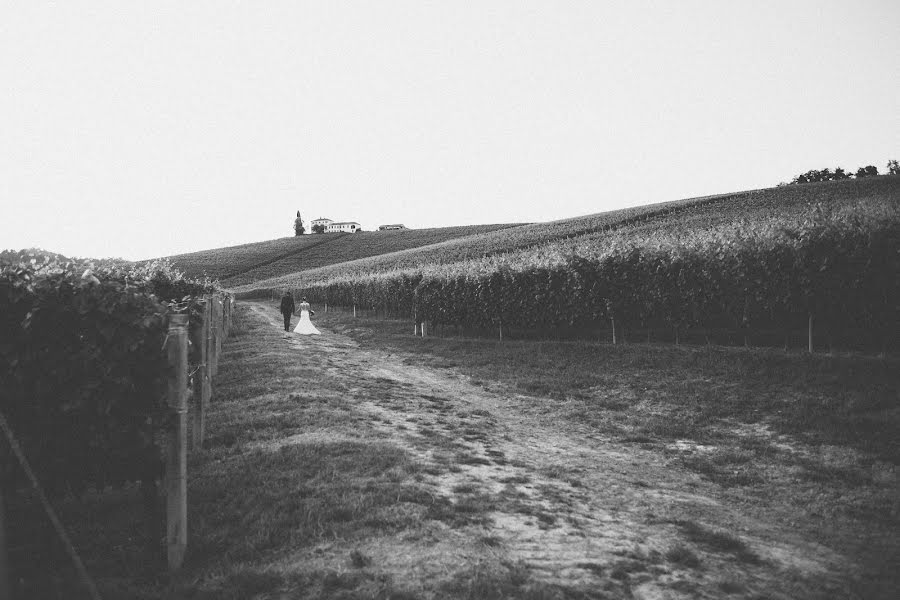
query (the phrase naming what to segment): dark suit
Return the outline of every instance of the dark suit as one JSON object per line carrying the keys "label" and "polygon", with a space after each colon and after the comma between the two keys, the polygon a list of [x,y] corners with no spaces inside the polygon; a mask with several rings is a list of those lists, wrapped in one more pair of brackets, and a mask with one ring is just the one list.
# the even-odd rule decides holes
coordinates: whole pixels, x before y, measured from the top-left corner
{"label": "dark suit", "polygon": [[285,331],[290,331],[290,326],[291,316],[296,309],[293,297],[288,292],[281,298],[280,310],[284,317],[284,327]]}

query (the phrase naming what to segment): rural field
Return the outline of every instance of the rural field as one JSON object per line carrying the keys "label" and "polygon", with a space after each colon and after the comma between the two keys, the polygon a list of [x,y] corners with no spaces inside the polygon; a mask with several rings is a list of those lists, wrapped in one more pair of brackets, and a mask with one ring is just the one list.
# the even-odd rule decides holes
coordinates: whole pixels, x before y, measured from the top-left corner
{"label": "rural field", "polygon": [[286,275],[301,270],[319,268],[338,262],[343,262],[435,244],[455,239],[478,235],[517,226],[516,224],[497,224],[402,230],[348,233],[310,234],[172,256],[168,258],[176,267],[189,276],[209,276],[230,287],[235,287],[257,280]]}
{"label": "rural field", "polygon": [[[0,285],[7,364],[1,390],[10,396],[11,418],[72,539],[69,546],[45,515],[43,492],[17,472],[7,503],[10,558],[20,598],[89,598],[88,579],[104,598],[494,599],[895,598],[900,587],[899,361],[896,347],[900,177],[697,198],[547,224],[302,237],[195,253],[192,268],[218,273],[224,284],[161,260],[140,264],[94,261],[30,251],[4,253]],[[284,332],[277,300],[286,288],[311,299],[321,337]],[[176,456],[184,456],[182,497],[167,491]],[[174,314],[183,327],[180,375],[173,375]],[[175,389],[189,404],[178,412],[166,403]],[[281,276],[232,287],[227,284],[265,276],[272,269]],[[174,497],[185,498],[186,515],[171,507]],[[170,447],[176,430],[190,446]]]}
{"label": "rural field", "polygon": [[314,307],[321,337],[283,333],[280,315],[272,302],[241,302],[227,342],[203,451],[191,454],[188,475],[190,542],[185,567],[170,578],[151,565],[128,517],[136,489],[66,505],[63,520],[82,525],[73,533],[105,598],[685,598],[893,598],[899,583],[897,401],[900,372],[898,361],[851,355],[811,356],[758,349],[566,342],[505,342],[447,337],[414,338],[403,322]]}
{"label": "rural field", "polygon": [[657,11],[633,2],[117,2],[83,11],[75,3],[19,2],[1,10],[0,174],[0,600],[896,600],[900,598],[900,124],[897,116],[900,3],[874,0],[861,9],[837,2],[681,2]]}

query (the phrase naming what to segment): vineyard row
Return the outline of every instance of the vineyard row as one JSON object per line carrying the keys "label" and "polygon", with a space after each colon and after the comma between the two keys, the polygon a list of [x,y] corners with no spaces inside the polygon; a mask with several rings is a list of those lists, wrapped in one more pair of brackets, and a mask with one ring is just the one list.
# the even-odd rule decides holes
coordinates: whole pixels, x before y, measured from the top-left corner
{"label": "vineyard row", "polygon": [[900,210],[895,204],[879,203],[831,211],[816,209],[789,222],[784,219],[726,225],[689,235],[659,232],[649,237],[623,236],[580,243],[556,244],[523,253],[454,264],[335,279],[294,288],[294,292],[314,302],[371,307],[436,325],[447,324],[485,328],[556,329],[610,324],[614,327],[668,328],[676,333],[690,327],[793,330],[810,325],[813,319],[835,332],[848,329],[868,331],[883,350],[898,339],[900,320]]}

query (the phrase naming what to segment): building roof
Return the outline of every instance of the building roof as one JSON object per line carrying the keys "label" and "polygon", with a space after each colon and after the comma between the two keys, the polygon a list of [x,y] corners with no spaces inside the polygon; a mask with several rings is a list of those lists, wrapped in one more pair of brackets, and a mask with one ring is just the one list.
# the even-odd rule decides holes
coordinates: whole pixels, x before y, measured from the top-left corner
{"label": "building roof", "polygon": [[359,223],[357,222],[333,222],[330,224],[336,226],[343,225],[359,225]]}

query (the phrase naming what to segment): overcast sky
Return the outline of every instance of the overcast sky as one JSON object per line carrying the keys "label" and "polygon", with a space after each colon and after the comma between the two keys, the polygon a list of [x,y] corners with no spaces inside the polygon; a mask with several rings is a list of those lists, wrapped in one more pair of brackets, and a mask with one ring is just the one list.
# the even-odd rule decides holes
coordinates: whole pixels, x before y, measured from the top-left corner
{"label": "overcast sky", "polygon": [[811,168],[878,166],[900,155],[900,2],[752,1],[653,2],[479,1],[154,2],[0,2],[0,248],[41,247],[71,255],[144,258],[292,235],[293,215],[359,221],[365,230],[396,221],[414,228],[484,223],[545,221],[684,197],[770,186]]}

